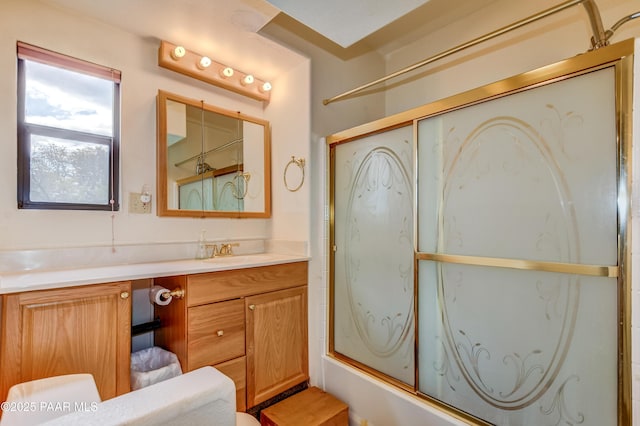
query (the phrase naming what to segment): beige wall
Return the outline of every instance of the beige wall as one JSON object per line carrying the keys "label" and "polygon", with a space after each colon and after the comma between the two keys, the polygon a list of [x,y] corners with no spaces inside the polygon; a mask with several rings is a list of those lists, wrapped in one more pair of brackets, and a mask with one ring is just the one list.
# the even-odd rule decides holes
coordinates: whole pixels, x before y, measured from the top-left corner
{"label": "beige wall", "polygon": [[[591,29],[588,16],[583,6],[578,5],[424,67],[406,75],[406,84],[396,84],[386,93],[386,115],[402,111],[559,61],[585,52],[590,46]],[[421,39],[415,41],[387,55],[386,61],[387,73],[395,71],[476,38],[562,3],[557,0],[540,0],[533,2],[517,2],[506,0],[497,0],[484,8]],[[622,17],[640,10],[640,4],[633,0],[595,0],[601,13],[604,28],[608,29]],[[637,36],[640,32],[640,19],[623,25],[612,38],[612,42],[620,41]]]}
{"label": "beige wall", "polygon": [[[111,245],[111,212],[17,210],[16,201],[16,39],[21,41],[122,70],[121,100],[121,210],[114,215],[115,244],[146,244],[196,241],[200,230],[207,229],[207,238],[220,240],[249,238],[309,241],[309,186],[295,193],[295,203],[281,183],[282,163],[291,155],[309,157],[309,82],[308,59],[283,49],[283,54],[292,56],[297,66],[273,80],[273,99],[268,105],[157,67],[158,42],[150,37],[143,38],[96,21],[35,0],[3,0],[0,5],[0,91],[3,95],[0,104],[0,187],[0,251],[47,248]],[[149,185],[155,202],[155,170],[156,118],[155,99],[158,88],[197,99],[203,99],[208,103],[271,121],[274,165],[273,214],[272,219],[208,219],[160,218],[155,215],[155,205],[151,215],[128,214],[128,193],[141,191],[143,184]]]}

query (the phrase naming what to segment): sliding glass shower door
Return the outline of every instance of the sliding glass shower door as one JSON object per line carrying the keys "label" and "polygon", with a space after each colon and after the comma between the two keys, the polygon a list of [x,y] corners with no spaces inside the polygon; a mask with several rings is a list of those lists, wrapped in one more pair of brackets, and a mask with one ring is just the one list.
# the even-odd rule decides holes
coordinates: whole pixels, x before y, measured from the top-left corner
{"label": "sliding glass shower door", "polygon": [[335,177],[334,186],[335,235],[334,292],[334,351],[363,366],[374,369],[396,380],[414,386],[414,303],[413,232],[412,127],[409,126],[342,145],[334,150]]}
{"label": "sliding glass shower door", "polygon": [[631,424],[630,226],[631,102],[633,41],[612,46],[454,96],[329,137],[331,174],[330,295],[329,351],[332,356],[396,386],[472,424],[493,424],[501,426],[602,426]]}
{"label": "sliding glass shower door", "polygon": [[604,69],[420,121],[418,125],[418,203],[419,391],[489,422],[502,425],[613,425],[617,422],[618,294],[616,271],[618,253],[616,108],[614,67]]}

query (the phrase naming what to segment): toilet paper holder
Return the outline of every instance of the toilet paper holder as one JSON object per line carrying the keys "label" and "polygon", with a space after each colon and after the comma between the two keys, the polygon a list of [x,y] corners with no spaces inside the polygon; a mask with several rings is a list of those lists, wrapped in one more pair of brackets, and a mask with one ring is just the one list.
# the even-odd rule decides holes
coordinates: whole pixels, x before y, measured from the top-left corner
{"label": "toilet paper holder", "polygon": [[185,291],[180,287],[175,288],[174,290],[170,290],[164,287],[157,285],[153,285],[149,290],[149,299],[151,303],[161,306],[165,306],[171,303],[174,298],[178,299],[182,299],[185,295]]}
{"label": "toilet paper holder", "polygon": [[166,300],[166,299],[173,298],[181,299],[185,296],[185,292],[181,287],[177,287],[177,288],[167,293],[161,293],[160,297]]}

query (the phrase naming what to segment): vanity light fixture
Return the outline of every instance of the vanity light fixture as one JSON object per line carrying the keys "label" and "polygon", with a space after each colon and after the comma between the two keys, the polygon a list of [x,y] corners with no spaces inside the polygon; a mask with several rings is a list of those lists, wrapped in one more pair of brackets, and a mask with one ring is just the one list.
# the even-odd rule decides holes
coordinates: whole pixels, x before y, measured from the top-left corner
{"label": "vanity light fixture", "polygon": [[253,75],[249,74],[247,74],[241,81],[242,84],[246,86],[254,83],[254,79]]}
{"label": "vanity light fixture", "polygon": [[234,71],[233,68],[229,67],[224,67],[226,68],[222,68],[220,72],[222,77],[225,78],[229,78],[233,76],[234,75]]}
{"label": "vanity light fixture", "polygon": [[206,56],[204,56],[200,58],[197,65],[199,69],[203,70],[207,68],[211,65],[212,62],[210,58]]}
{"label": "vanity light fixture", "polygon": [[262,92],[267,92],[271,91],[272,87],[272,86],[270,82],[265,82],[260,86],[259,90]]}
{"label": "vanity light fixture", "polygon": [[171,52],[170,54],[173,59],[177,61],[184,57],[186,53],[185,47],[181,46],[176,46]]}
{"label": "vanity light fixture", "polygon": [[[245,73],[211,59],[211,58],[165,41],[161,41],[158,57],[158,65],[162,67],[238,93],[260,101],[269,101],[272,86],[269,82],[256,78],[251,74]],[[237,74],[239,78],[230,78]]]}

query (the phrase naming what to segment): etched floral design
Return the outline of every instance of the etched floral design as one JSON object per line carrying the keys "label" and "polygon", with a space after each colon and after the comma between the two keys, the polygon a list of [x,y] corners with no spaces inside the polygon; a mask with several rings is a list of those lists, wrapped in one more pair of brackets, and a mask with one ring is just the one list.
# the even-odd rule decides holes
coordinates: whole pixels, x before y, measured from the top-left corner
{"label": "etched floral design", "polygon": [[578,425],[584,423],[585,419],[584,415],[579,411],[571,412],[566,396],[568,383],[573,380],[577,382],[581,380],[576,375],[572,375],[562,383],[548,408],[540,407],[540,412],[547,416],[554,417],[556,421],[551,425],[556,426],[562,425],[571,426]]}
{"label": "etched floral design", "polygon": [[[348,200],[345,260],[347,279],[347,293],[356,330],[369,351],[379,357],[390,357],[407,341],[407,336],[413,328],[413,293],[412,192],[410,179],[401,159],[396,153],[386,147],[376,147],[368,152],[357,164]],[[378,294],[387,294],[387,298],[380,298]]]}
{"label": "etched floral design", "polygon": [[560,299],[562,291],[562,286],[556,283],[551,284],[543,282],[541,279],[536,282],[536,287],[539,299],[543,301],[545,305],[545,316],[546,320],[551,320],[553,315],[554,318],[559,318],[562,314],[562,306],[560,306]]}
{"label": "etched floral design", "polygon": [[453,366],[447,350],[447,346],[446,345],[439,336],[435,339],[440,343],[442,350],[438,353],[442,356],[442,360],[439,364],[435,362],[433,364],[433,369],[440,377],[444,377],[450,389],[455,392],[456,388],[452,382],[460,382],[460,376],[453,373]]}
{"label": "etched floral design", "polygon": [[484,391],[490,394],[494,392],[494,389],[486,385],[482,378],[479,364],[480,356],[484,355],[487,360],[491,360],[491,355],[489,351],[478,342],[473,343],[469,338],[464,331],[460,330],[458,332],[464,337],[465,341],[464,343],[458,342],[456,345],[459,351],[466,356],[466,359],[469,363],[477,381],[476,383],[480,384],[484,389]]}
{"label": "etched floral design", "polygon": [[512,364],[514,367],[516,380],[513,389],[509,392],[500,392],[500,397],[507,398],[513,395],[521,389],[525,384],[528,378],[536,371],[542,376],[545,371],[541,364],[528,365],[528,360],[531,356],[535,356],[541,354],[542,350],[534,350],[523,358],[518,353],[514,353],[503,358],[503,362],[505,365]]}
{"label": "etched floral design", "polygon": [[583,129],[584,119],[582,115],[574,111],[570,111],[563,113],[553,104],[546,104],[545,106],[550,115],[550,116],[543,118],[540,123],[541,132],[546,133],[548,138],[556,140],[561,152],[567,156],[567,139],[565,133],[571,129]]}

